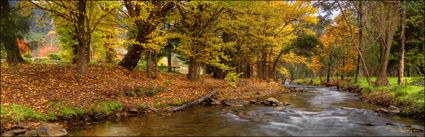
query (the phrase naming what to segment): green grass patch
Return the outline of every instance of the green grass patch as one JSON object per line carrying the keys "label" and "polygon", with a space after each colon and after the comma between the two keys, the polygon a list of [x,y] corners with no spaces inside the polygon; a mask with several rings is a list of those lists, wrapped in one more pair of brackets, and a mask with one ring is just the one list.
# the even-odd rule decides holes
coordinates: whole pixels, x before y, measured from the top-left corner
{"label": "green grass patch", "polygon": [[40,121],[55,120],[56,118],[56,117],[54,113],[50,112],[47,114],[46,114],[39,112],[33,110],[28,107],[22,105],[16,104],[11,104],[7,106],[2,106],[1,112],[1,116],[7,119],[8,118],[14,122],[16,122],[18,123],[25,120],[42,120]]}
{"label": "green grass patch", "polygon": [[[390,93],[395,99],[399,105],[404,106],[404,105],[408,105],[413,107],[413,109],[407,111],[414,111],[418,112],[423,113],[425,112],[425,107],[424,102],[425,94],[424,87],[422,86],[411,85],[410,83],[414,82],[418,80],[423,79],[423,77],[405,77],[406,84],[401,86],[397,84],[398,78],[396,77],[390,77],[388,78],[389,86],[383,86],[377,87],[369,86],[365,77],[360,77],[358,83],[354,84],[354,79],[349,83],[352,85],[356,85],[359,86],[364,89],[363,91],[365,92],[382,91]],[[376,77],[371,77],[371,81],[376,81]]]}
{"label": "green grass patch", "polygon": [[96,116],[105,115],[109,115],[113,113],[114,112],[120,111],[122,108],[122,103],[118,101],[100,101],[102,102],[97,102],[92,105],[91,104],[90,111],[93,112]]}
{"label": "green grass patch", "polygon": [[57,102],[51,102],[50,105],[50,111],[53,111],[58,113],[58,116],[66,118],[70,118],[80,116],[84,114],[85,110],[83,108],[72,106],[66,105],[62,102],[61,101]]}

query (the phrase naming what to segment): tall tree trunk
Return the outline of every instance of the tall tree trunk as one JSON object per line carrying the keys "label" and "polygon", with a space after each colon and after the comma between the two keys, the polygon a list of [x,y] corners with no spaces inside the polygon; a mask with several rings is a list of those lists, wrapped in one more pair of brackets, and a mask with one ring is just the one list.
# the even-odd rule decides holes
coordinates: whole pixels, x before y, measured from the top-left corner
{"label": "tall tree trunk", "polygon": [[[91,49],[90,45],[91,41],[90,37],[85,38],[87,39],[86,42],[85,47],[86,53],[85,58],[86,56],[86,63],[90,63],[91,55]],[[91,34],[86,34],[89,35]]]}
{"label": "tall tree trunk", "polygon": [[78,26],[77,30],[78,34],[78,41],[79,45],[78,50],[78,57],[77,68],[78,72],[82,74],[86,72],[87,68],[86,57],[86,39],[87,35],[85,30],[86,4],[87,1],[85,0],[82,0],[78,1],[78,6],[79,14],[77,20]]}
{"label": "tall tree trunk", "polygon": [[158,63],[158,56],[157,52],[154,52],[153,67],[154,73],[152,78],[155,79],[157,78],[158,74],[158,65],[157,67]]}
{"label": "tall tree trunk", "polygon": [[[359,0],[358,18],[359,22],[359,42],[358,46],[361,53],[362,51],[362,46],[363,30],[362,32],[363,28],[363,1],[361,0]],[[361,60],[360,56],[358,56],[357,61],[355,77],[355,83],[357,83],[360,71],[360,68]]]}
{"label": "tall tree trunk", "polygon": [[25,61],[22,57],[19,50],[16,39],[10,39],[12,40],[5,41],[5,45],[7,56],[7,61],[9,66],[11,66],[16,67],[18,63],[26,63]]}
{"label": "tall tree trunk", "polygon": [[[20,53],[19,48],[17,44],[17,40],[16,33],[10,34],[5,34],[2,32],[4,34],[0,34],[2,39],[0,39],[1,40],[0,43],[3,43],[5,47],[7,55],[7,61],[9,66],[16,67],[18,63],[25,63],[25,61],[22,57]],[[10,15],[11,9],[8,0],[4,0],[6,1],[0,1],[0,19],[1,17],[3,22],[3,18],[11,18]],[[10,28],[11,29],[16,29],[14,28]],[[5,28],[5,29],[9,29],[9,28]]]}
{"label": "tall tree trunk", "polygon": [[330,76],[332,64],[333,63],[332,60],[332,56],[330,53],[329,58],[329,62],[327,68],[327,78],[326,82],[329,83],[330,81]]}
{"label": "tall tree trunk", "polygon": [[199,80],[200,76],[200,69],[199,67],[200,63],[196,61],[192,56],[189,60],[189,70],[187,76],[188,79],[191,80]]}
{"label": "tall tree trunk", "polygon": [[146,71],[148,75],[149,78],[155,79],[157,76],[157,54],[155,51],[154,53],[148,52],[146,56],[146,61],[147,59],[146,66]]}
{"label": "tall tree trunk", "polygon": [[113,63],[113,59],[115,54],[114,51],[115,50],[111,47],[113,44],[112,45],[113,37],[110,33],[107,33],[106,37],[106,41],[104,45],[105,52],[106,56],[106,62],[109,63]]}
{"label": "tall tree trunk", "polygon": [[[77,64],[78,60],[79,45],[78,44],[74,44],[73,46],[72,44],[72,51],[73,55],[72,60],[72,64]],[[73,40],[74,40],[78,41],[77,37],[74,33],[73,35]]]}
{"label": "tall tree trunk", "polygon": [[[382,29],[384,29],[380,31],[379,39],[380,49],[380,65],[376,83],[377,86],[383,86],[388,85],[387,70],[392,41],[395,33],[397,22],[399,22],[398,13],[399,13],[398,9],[398,2],[394,3],[385,3],[384,5],[384,9],[386,10],[383,14],[385,15],[378,15],[380,16],[381,24],[376,24],[379,25],[383,25]],[[382,18],[382,16],[384,17],[386,18]]]}
{"label": "tall tree trunk", "polygon": [[398,77],[398,83],[399,85],[403,85],[405,84],[404,77],[404,66],[405,42],[405,29],[406,7],[406,1],[403,1],[403,5],[401,17],[401,27],[400,40],[401,44],[400,42],[399,60]]}
{"label": "tall tree trunk", "polygon": [[172,54],[171,49],[167,54],[167,62],[168,72],[172,72],[172,66],[173,68],[172,63]]}

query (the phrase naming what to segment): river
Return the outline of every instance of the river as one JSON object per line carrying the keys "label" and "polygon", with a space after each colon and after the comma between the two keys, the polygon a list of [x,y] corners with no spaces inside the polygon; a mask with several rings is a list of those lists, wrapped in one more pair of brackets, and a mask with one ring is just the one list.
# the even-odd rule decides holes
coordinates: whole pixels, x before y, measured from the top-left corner
{"label": "river", "polygon": [[[310,92],[302,92],[284,93],[274,97],[283,102],[288,102],[292,104],[286,107],[282,110],[262,105],[249,105],[242,107],[206,106],[196,106],[183,111],[165,115],[150,113],[132,117],[122,120],[116,120],[104,121],[91,125],[76,127],[69,130],[70,136],[122,136],[126,135],[133,136],[141,135],[148,136],[199,136],[203,135],[208,136],[339,136],[343,135],[356,136],[424,136],[424,123],[407,118],[401,117],[395,115],[374,113],[374,111],[378,106],[362,102],[355,93],[339,92],[332,88],[313,87],[296,85],[285,85],[299,88],[303,88]],[[412,126],[423,130],[419,132],[412,132],[409,127]]]}

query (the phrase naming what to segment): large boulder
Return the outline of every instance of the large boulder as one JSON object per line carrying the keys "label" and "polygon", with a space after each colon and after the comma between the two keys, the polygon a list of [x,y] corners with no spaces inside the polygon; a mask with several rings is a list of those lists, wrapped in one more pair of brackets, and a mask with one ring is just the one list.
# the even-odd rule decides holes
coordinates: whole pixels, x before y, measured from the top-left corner
{"label": "large boulder", "polygon": [[41,123],[40,127],[38,127],[36,131],[37,131],[37,135],[40,136],[63,136],[67,135],[67,133],[66,129],[65,129],[61,126],[56,124],[50,123],[43,123],[45,122]]}
{"label": "large boulder", "polygon": [[268,98],[267,98],[265,102],[266,105],[276,106],[280,106],[284,104],[283,103],[276,99],[272,97]]}

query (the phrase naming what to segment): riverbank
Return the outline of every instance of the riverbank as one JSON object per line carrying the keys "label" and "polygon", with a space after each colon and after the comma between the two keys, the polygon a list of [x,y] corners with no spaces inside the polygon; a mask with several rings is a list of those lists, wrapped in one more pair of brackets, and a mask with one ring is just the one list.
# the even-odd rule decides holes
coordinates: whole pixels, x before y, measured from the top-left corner
{"label": "riverbank", "polygon": [[[400,115],[416,118],[414,119],[425,119],[425,106],[424,99],[425,93],[423,83],[423,78],[420,77],[416,78],[410,77],[406,78],[406,85],[400,87],[397,83],[397,77],[390,77],[389,80],[390,86],[378,87],[368,86],[366,79],[362,77],[356,84],[353,79],[345,80],[337,80],[337,78],[332,78],[329,83],[325,83],[323,79],[321,83],[319,78],[311,80],[311,78],[294,80],[293,83],[298,84],[308,85],[323,86],[337,86],[338,90],[345,91],[356,92],[360,93],[362,100],[366,101],[366,102],[383,106],[388,107],[395,106],[401,109]],[[377,78],[371,78],[371,80],[375,80]]]}
{"label": "riverbank", "polygon": [[198,81],[190,81],[186,79],[185,75],[172,73],[160,73],[157,79],[148,79],[143,72],[130,72],[116,65],[89,65],[86,75],[79,75],[75,70],[75,66],[69,65],[37,65],[34,64],[30,65],[22,65],[16,70],[2,66],[1,71],[1,123],[2,131],[13,128],[15,124],[32,121],[33,122],[45,121],[50,122],[59,122],[65,125],[79,124],[110,118],[122,118],[132,114],[161,111],[169,108],[173,106],[178,106],[198,98],[206,94],[212,90],[217,90],[217,100],[236,99],[247,99],[274,95],[283,91],[283,87],[279,84],[274,82],[267,83],[252,79],[240,79],[237,88],[231,88],[226,81],[206,77]]}

